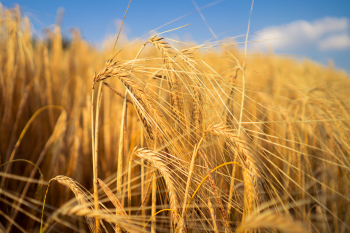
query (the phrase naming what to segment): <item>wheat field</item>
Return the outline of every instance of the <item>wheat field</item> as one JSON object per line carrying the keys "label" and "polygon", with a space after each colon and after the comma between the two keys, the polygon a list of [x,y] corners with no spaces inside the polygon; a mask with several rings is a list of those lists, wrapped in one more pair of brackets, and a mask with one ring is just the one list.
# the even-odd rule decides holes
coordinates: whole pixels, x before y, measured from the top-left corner
{"label": "wheat field", "polygon": [[192,45],[175,41],[163,35],[150,35],[127,46],[117,45],[113,55],[113,43],[100,51],[82,40],[77,30],[72,30],[72,40],[65,41],[58,26],[46,31],[44,38],[38,38],[31,32],[29,19],[21,15],[20,7],[9,9],[1,6],[0,11],[0,176],[0,232],[245,232],[333,232],[342,233],[350,231],[350,141],[350,78],[345,72],[334,69],[331,63],[327,68],[308,60],[298,61],[292,58],[260,53],[245,54],[231,38],[200,45]]}

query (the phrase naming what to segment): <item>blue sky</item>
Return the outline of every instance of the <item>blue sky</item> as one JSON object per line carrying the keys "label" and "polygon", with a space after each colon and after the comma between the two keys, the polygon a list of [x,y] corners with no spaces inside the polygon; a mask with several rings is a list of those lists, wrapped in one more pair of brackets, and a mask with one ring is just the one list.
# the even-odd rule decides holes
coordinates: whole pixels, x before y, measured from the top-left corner
{"label": "blue sky", "polygon": [[[250,49],[264,50],[273,47],[275,53],[286,55],[294,55],[298,58],[307,57],[326,65],[329,58],[333,59],[336,67],[344,69],[350,74],[350,0],[344,0],[255,0],[251,21],[251,34],[264,30],[256,36],[251,36],[250,40],[261,40],[262,42],[251,43]],[[0,1],[5,7],[10,7],[17,3],[21,6],[23,13],[30,18],[37,33],[42,33],[44,28],[54,24],[57,11],[61,6],[65,9],[62,27],[62,32],[69,36],[69,28],[79,28],[84,39],[96,45],[100,44],[107,36],[116,33],[118,22],[123,16],[129,0],[110,1],[46,0],[30,1],[26,0],[8,1]],[[126,18],[124,30],[129,38],[135,38],[186,14],[197,10],[192,0],[133,0]],[[251,0],[226,0],[222,1],[208,0],[196,0],[195,2],[200,8],[209,4],[216,3],[211,6],[201,10],[207,22],[220,39],[241,35],[246,33],[251,4]],[[186,24],[191,26],[166,34],[167,37],[179,38],[181,40],[192,40],[200,43],[212,38],[213,36],[198,12],[193,13],[158,30],[158,32],[168,30]]]}

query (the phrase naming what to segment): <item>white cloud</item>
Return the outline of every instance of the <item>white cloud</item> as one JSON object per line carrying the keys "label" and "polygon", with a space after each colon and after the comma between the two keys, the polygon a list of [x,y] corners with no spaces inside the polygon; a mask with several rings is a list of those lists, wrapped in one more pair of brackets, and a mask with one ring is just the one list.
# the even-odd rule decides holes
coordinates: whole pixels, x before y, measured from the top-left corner
{"label": "white cloud", "polygon": [[345,34],[333,35],[331,35],[326,38],[322,40],[318,43],[318,47],[322,50],[327,50],[340,49],[349,48],[350,46],[350,39],[349,35]]}
{"label": "white cloud", "polygon": [[327,17],[310,22],[302,20],[295,21],[291,23],[277,27],[270,27],[263,30],[253,41],[262,41],[255,44],[254,48],[261,48],[272,47],[276,50],[290,51],[292,49],[296,49],[313,48],[319,50],[333,50],[350,48],[349,25],[349,19],[345,18]]}

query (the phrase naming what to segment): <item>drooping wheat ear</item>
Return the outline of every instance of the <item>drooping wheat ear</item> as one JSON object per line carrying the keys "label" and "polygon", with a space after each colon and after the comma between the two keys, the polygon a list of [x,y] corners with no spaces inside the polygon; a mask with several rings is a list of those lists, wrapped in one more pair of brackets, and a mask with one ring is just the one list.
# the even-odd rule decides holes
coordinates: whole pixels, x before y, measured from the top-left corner
{"label": "drooping wheat ear", "polygon": [[244,165],[245,169],[243,170],[245,197],[246,197],[245,208],[245,213],[248,215],[254,211],[256,205],[254,203],[259,204],[265,201],[265,197],[263,193],[263,187],[261,174],[258,168],[258,164],[256,159],[246,142],[241,139],[232,132],[234,131],[223,124],[219,124],[215,125],[212,125],[206,130],[214,135],[223,136],[229,139],[234,145],[240,157],[239,158]]}
{"label": "drooping wheat ear", "polygon": [[167,64],[167,69],[169,73],[168,78],[168,84],[170,88],[171,105],[173,106],[174,113],[175,113],[177,117],[176,116],[177,121],[181,121],[181,120],[183,113],[183,100],[182,100],[180,92],[181,88],[179,80],[175,70],[173,66],[169,61]]}
{"label": "drooping wheat ear", "polygon": [[210,199],[208,199],[208,205],[211,217],[212,217],[212,220],[214,228],[214,232],[217,233],[219,232],[218,229],[216,222],[216,218],[215,211],[213,208],[213,207],[212,203]]}
{"label": "drooping wheat ear", "polygon": [[[85,209],[84,209],[73,207],[74,208],[70,208],[67,212],[67,214],[79,216],[85,216],[93,218],[99,217],[98,218],[106,221],[110,223],[114,223],[119,226],[121,226],[124,230],[125,228],[125,232],[130,232],[137,233],[142,232],[142,228],[139,227],[134,224],[131,224],[125,221],[125,219],[119,216],[114,215],[100,211]],[[105,232],[109,232],[105,226],[104,228]]]}
{"label": "drooping wheat ear", "polygon": [[219,205],[221,213],[225,221],[225,226],[227,230],[230,230],[230,227],[227,215],[226,214],[226,213],[221,200],[217,191],[217,190],[214,179],[211,173],[211,171],[208,166],[208,164],[204,156],[199,152],[205,164],[205,165],[209,179],[211,185],[216,199]]}
{"label": "drooping wheat ear", "polygon": [[[175,192],[175,185],[173,180],[170,174],[172,174],[171,173],[168,167],[167,167],[159,156],[157,152],[143,148],[135,149],[133,153],[139,157],[144,159],[150,162],[154,167],[158,169],[158,170],[164,178],[166,185],[168,189],[170,202],[170,208],[177,212],[178,212],[178,208],[179,206],[177,196]],[[172,214],[173,218],[176,223],[178,220],[178,216],[174,214]]]}
{"label": "drooping wheat ear", "polygon": [[[136,214],[136,216],[140,214],[139,213],[143,210],[144,210],[144,206],[147,200],[148,195],[149,195],[152,182],[149,182],[149,184],[146,190],[145,195],[142,196],[144,196],[142,202],[141,200],[141,204],[140,208]],[[153,177],[153,171],[151,175],[150,177]],[[142,216],[145,216],[145,214],[142,214]]]}
{"label": "drooping wheat ear", "polygon": [[155,139],[152,131],[152,125],[158,132],[163,132],[157,136],[161,142],[164,136],[169,137],[170,135],[165,126],[167,125],[166,119],[156,106],[153,99],[140,88],[138,84],[129,78],[122,77],[120,79],[123,84],[129,89],[133,96],[132,100],[137,111],[142,121],[145,124],[150,125],[147,127],[145,127],[147,131],[151,130],[148,134],[152,135],[151,139]]}
{"label": "drooping wheat ear", "polygon": [[285,233],[306,233],[308,232],[305,226],[300,222],[293,221],[291,218],[282,215],[278,215],[270,211],[266,211],[268,212],[254,214],[247,217],[245,219],[241,226],[237,227],[237,232],[241,232],[255,229],[264,228],[272,228]]}
{"label": "drooping wheat ear", "polygon": [[164,57],[174,57],[175,55],[174,51],[172,50],[170,45],[166,42],[162,40],[165,38],[159,37],[157,39],[157,35],[155,35],[150,38],[149,38],[148,42],[155,46],[161,53],[163,56]]}
{"label": "drooping wheat ear", "polygon": [[231,84],[232,85],[229,96],[228,97],[226,106],[228,106],[228,109],[226,117],[226,125],[230,126],[232,129],[234,120],[233,114],[234,106],[234,92],[235,88],[234,83],[237,77],[238,71],[238,69],[236,68],[233,73]]}
{"label": "drooping wheat ear", "polygon": [[[74,194],[82,210],[86,210],[93,209],[93,203],[89,200],[89,196],[91,196],[91,194],[87,195],[77,184],[77,182],[70,178],[65,176],[57,176],[51,180],[55,180],[59,183],[71,189],[71,190]],[[95,219],[90,217],[85,216],[88,224],[91,231],[94,232],[96,231]]]}
{"label": "drooping wheat ear", "polygon": [[155,106],[153,99],[147,94],[143,90],[137,83],[130,78],[130,73],[125,73],[128,71],[116,63],[112,63],[100,71],[96,77],[95,82],[101,81],[106,79],[110,77],[116,77],[123,83],[126,88],[130,91],[131,99],[136,110],[147,133],[152,140],[154,140],[152,125],[156,128],[160,129],[163,124],[167,124],[164,117],[161,113]]}
{"label": "drooping wheat ear", "polygon": [[191,126],[192,124],[194,128],[191,138],[197,142],[198,136],[199,138],[202,133],[202,124],[203,120],[202,111],[202,97],[200,92],[199,87],[194,87],[192,89],[194,97],[193,98],[192,110],[191,117]]}
{"label": "drooping wheat ear", "polygon": [[167,69],[167,73],[169,73],[165,76],[167,77],[168,83],[170,90],[170,96],[171,104],[173,107],[174,112],[177,120],[176,129],[178,130],[180,127],[179,123],[180,123],[183,112],[183,101],[181,97],[180,92],[181,88],[178,75],[175,69],[173,64],[174,62],[174,58],[175,54],[170,45],[166,42],[162,40],[164,38],[156,38],[156,36],[153,36],[147,41],[156,47],[161,53],[164,59],[165,64]]}
{"label": "drooping wheat ear", "polygon": [[[233,129],[234,125],[233,126],[234,118],[234,92],[235,88],[234,83],[237,77],[238,70],[239,69],[235,68],[233,73],[232,80],[230,85],[232,85],[230,93],[227,99],[226,105],[228,109],[228,111],[226,111],[226,125],[232,129]],[[233,193],[235,185],[235,181],[236,165],[234,165],[232,171],[231,179],[230,183],[229,198],[228,200],[227,211],[229,217],[231,213],[231,202],[233,197]],[[237,153],[234,153],[234,162],[238,161],[237,160]],[[225,143],[225,148],[228,147],[228,142],[226,141],[227,139],[226,138]]]}
{"label": "drooping wheat ear", "polygon": [[182,211],[181,218],[176,231],[183,232],[184,230],[184,219],[186,210],[187,202],[188,197],[190,189],[190,185],[192,180],[192,176],[194,169],[196,159],[199,149],[200,146],[204,139],[205,135],[203,135],[203,136],[198,143],[194,147],[194,149],[191,161],[187,178],[185,193],[184,198]]}
{"label": "drooping wheat ear", "polygon": [[[131,80],[128,82],[127,80],[130,75],[126,70],[121,68],[121,65],[120,65],[116,62],[112,63],[107,63],[105,68],[100,71],[97,75],[94,81],[95,82],[103,81],[104,80],[111,77],[117,77],[133,95],[135,97],[131,99],[133,100],[134,106],[146,130],[149,136],[152,140],[154,139],[153,135],[153,131],[151,125],[147,120],[147,118],[144,113],[146,106],[144,102],[142,100],[139,94],[143,92],[143,91],[136,83]],[[114,88],[113,88],[108,84],[104,84],[108,87],[114,92],[115,92]]]}
{"label": "drooping wheat ear", "polygon": [[130,78],[120,78],[120,80],[133,95],[132,101],[133,101],[136,112],[137,111],[138,115],[146,130],[146,131],[151,139],[154,140],[152,125],[149,119],[149,115],[148,115],[150,112],[155,113],[158,115],[158,111],[154,106],[150,98],[134,81],[129,79]]}
{"label": "drooping wheat ear", "polygon": [[[109,84],[105,82],[103,82],[103,84],[112,90],[112,91],[123,99],[126,97],[121,93],[119,92]],[[128,98],[126,99],[127,103],[132,104],[132,101]]]}
{"label": "drooping wheat ear", "polygon": [[315,86],[306,93],[307,94],[313,91],[315,91],[317,90],[325,92],[327,94],[332,98],[333,98],[335,102],[338,106],[343,112],[344,115],[348,116],[350,115],[349,111],[343,101],[326,88],[322,86]]}
{"label": "drooping wheat ear", "polygon": [[132,222],[130,218],[126,213],[123,208],[123,207],[117,198],[105,183],[100,179],[98,179],[98,182],[100,186],[103,190],[114,206],[115,206],[116,210],[116,215],[121,216],[123,217],[125,221],[131,224],[132,224]]}
{"label": "drooping wheat ear", "polygon": [[177,55],[185,64],[189,71],[188,76],[193,82],[193,87],[191,87],[193,98],[191,117],[191,125],[194,129],[192,131],[191,138],[196,142],[202,133],[203,125],[203,118],[202,114],[203,108],[202,109],[203,103],[203,97],[200,90],[202,85],[201,80],[203,79],[201,72],[197,68],[197,64],[195,60],[193,60],[194,56],[193,55],[193,50],[183,49],[185,50],[180,51]]}

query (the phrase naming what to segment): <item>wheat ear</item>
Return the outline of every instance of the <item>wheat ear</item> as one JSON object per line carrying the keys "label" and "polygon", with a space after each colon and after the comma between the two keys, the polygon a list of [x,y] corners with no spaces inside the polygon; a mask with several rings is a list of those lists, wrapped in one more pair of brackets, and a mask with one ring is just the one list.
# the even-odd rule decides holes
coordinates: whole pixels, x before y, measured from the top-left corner
{"label": "wheat ear", "polygon": [[282,215],[278,215],[270,211],[266,211],[268,212],[254,214],[247,217],[245,219],[241,226],[237,227],[237,232],[241,232],[249,230],[257,229],[262,228],[271,228],[276,229],[281,232],[288,233],[306,233],[308,232],[301,222],[296,222],[292,220],[292,219]]}
{"label": "wheat ear", "polygon": [[[170,202],[170,208],[177,212],[178,212],[178,206],[179,206],[177,198],[175,191],[175,185],[173,180],[170,175],[170,171],[169,169],[159,157],[157,152],[150,150],[142,148],[141,148],[134,150],[134,154],[141,158],[145,159],[151,163],[154,167],[158,169],[158,170],[164,178],[166,185],[168,189]],[[177,223],[178,217],[177,215],[173,215],[174,218]]]}
{"label": "wheat ear", "polygon": [[224,208],[221,200],[217,191],[217,190],[214,179],[211,173],[211,171],[208,166],[208,164],[206,160],[200,151],[199,152],[200,156],[201,154],[202,159],[204,162],[206,168],[210,183],[214,193],[216,199],[219,205],[221,213],[225,221],[225,226],[228,231],[230,228],[229,222]]}
{"label": "wheat ear", "polygon": [[100,186],[103,190],[114,206],[115,206],[116,210],[116,215],[118,216],[122,216],[125,220],[127,222],[131,224],[132,224],[132,222],[130,218],[126,213],[123,208],[123,207],[117,198],[105,183],[100,179],[98,179],[98,182]]}
{"label": "wheat ear", "polygon": [[212,217],[212,220],[214,228],[214,232],[217,233],[219,232],[218,229],[216,221],[216,217],[214,208],[213,207],[212,203],[210,199],[208,199],[208,205],[211,217]]}
{"label": "wheat ear", "polygon": [[181,119],[183,115],[183,101],[180,95],[181,86],[180,85],[176,71],[173,64],[174,62],[174,52],[171,48],[171,47],[167,42],[163,41],[163,38],[158,38],[154,36],[147,41],[156,47],[161,53],[164,59],[165,64],[167,69],[167,73],[169,73],[165,76],[167,77],[170,90],[170,94],[171,104],[173,108],[176,118],[176,130],[180,130]]}
{"label": "wheat ear", "polygon": [[[95,78],[95,82],[99,82],[111,77],[117,77],[123,84],[128,90],[131,95],[133,104],[149,136],[152,140],[154,139],[153,134],[152,126],[148,119],[150,112],[154,113],[158,113],[154,106],[152,104],[151,98],[141,89],[137,83],[130,79],[130,73],[127,73],[127,70],[117,63],[113,63],[111,64],[107,64],[105,68],[100,71]],[[115,92],[108,84],[107,86]]]}
{"label": "wheat ear", "polygon": [[216,125],[212,125],[206,130],[214,135],[220,136],[224,136],[231,140],[235,147],[241,157],[242,162],[240,163],[244,164],[245,168],[243,172],[244,182],[244,186],[246,199],[245,208],[244,208],[247,215],[253,212],[255,208],[255,200],[258,204],[265,201],[265,197],[263,194],[263,188],[261,174],[258,168],[257,161],[254,155],[249,148],[246,142],[242,140],[236,135],[233,132],[233,131],[223,124],[218,124]]}
{"label": "wheat ear", "polygon": [[190,166],[186,184],[185,194],[184,198],[182,214],[181,215],[181,219],[178,228],[181,231],[179,232],[183,232],[185,212],[186,208],[187,202],[191,181],[192,176],[194,169],[195,162],[198,152],[200,146],[204,139],[205,135],[203,135],[201,139],[198,143],[199,144],[195,145],[194,150],[192,157]]}
{"label": "wheat ear", "polygon": [[[74,194],[82,210],[88,210],[93,207],[91,207],[93,203],[89,203],[89,198],[81,188],[76,184],[77,182],[70,178],[65,176],[57,176],[51,180],[55,180],[59,183],[69,188]],[[94,218],[89,217],[85,216],[89,226],[92,231],[93,232],[97,232],[98,230],[95,224]]]}

